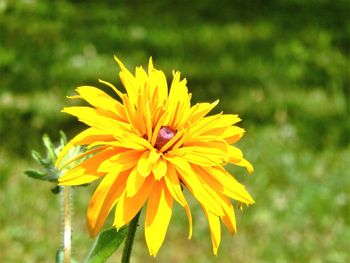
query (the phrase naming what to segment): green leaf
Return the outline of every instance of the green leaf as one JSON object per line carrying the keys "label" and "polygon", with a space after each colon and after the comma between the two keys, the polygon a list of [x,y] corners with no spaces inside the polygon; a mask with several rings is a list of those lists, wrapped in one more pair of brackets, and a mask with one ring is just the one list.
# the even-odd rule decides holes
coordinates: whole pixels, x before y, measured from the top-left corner
{"label": "green leaf", "polygon": [[57,156],[55,152],[55,148],[51,140],[47,134],[44,134],[42,139],[45,146],[50,157],[52,161],[55,161],[57,158]]}
{"label": "green leaf", "polygon": [[110,229],[104,231],[100,233],[100,234],[96,239],[92,248],[85,262],[86,263],[102,263],[106,261],[119,247],[125,238],[127,234],[128,227],[124,226],[118,231],[114,227]]}
{"label": "green leaf", "polygon": [[27,176],[32,178],[41,180],[45,180],[45,176],[46,177],[49,175],[45,173],[41,173],[37,171],[31,170],[26,170],[25,173]]}
{"label": "green leaf", "polygon": [[25,173],[28,177],[35,179],[52,182],[57,183],[58,177],[59,177],[59,173],[57,170],[51,169],[47,169],[47,173],[44,173],[32,170],[26,170]]}
{"label": "green leaf", "polygon": [[46,159],[43,158],[37,151],[33,150],[32,151],[32,157],[41,165],[45,168],[49,168],[50,167],[52,162],[50,160]]}
{"label": "green leaf", "polygon": [[66,145],[68,140],[67,141],[67,137],[66,134],[62,131],[60,130],[59,132],[60,136],[60,144],[62,147]]}

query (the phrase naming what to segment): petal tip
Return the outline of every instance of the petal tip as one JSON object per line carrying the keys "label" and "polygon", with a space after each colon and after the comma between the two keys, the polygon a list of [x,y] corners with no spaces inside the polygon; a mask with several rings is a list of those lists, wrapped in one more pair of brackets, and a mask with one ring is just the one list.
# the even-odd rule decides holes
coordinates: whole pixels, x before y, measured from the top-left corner
{"label": "petal tip", "polygon": [[122,70],[126,69],[124,65],[121,60],[116,56],[118,55],[114,55],[114,59],[117,63],[121,69]]}

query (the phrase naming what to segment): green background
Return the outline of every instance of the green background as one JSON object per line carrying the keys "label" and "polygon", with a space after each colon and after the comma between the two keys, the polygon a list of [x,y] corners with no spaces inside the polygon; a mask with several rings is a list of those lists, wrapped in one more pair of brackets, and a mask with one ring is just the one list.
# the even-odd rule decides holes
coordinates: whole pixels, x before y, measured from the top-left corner
{"label": "green background", "polygon": [[[117,75],[118,69],[112,55],[117,54],[131,70],[138,65],[147,66],[149,55],[153,57],[156,68],[164,70],[170,80],[172,69],[179,69],[188,80],[188,86],[193,95],[193,102],[221,100],[216,111],[239,114],[243,120],[240,125],[246,129],[246,135],[239,145],[257,170],[250,176],[242,169],[229,167],[247,187],[257,202],[254,206],[237,212],[238,234],[232,237],[225,228],[218,258],[212,255],[210,238],[206,221],[197,204],[191,200],[194,215],[194,235],[191,241],[187,240],[187,224],[184,212],[176,206],[166,239],[156,259],[149,256],[141,229],[137,234],[133,262],[254,262],[349,262],[350,229],[349,224],[350,155],[349,142],[349,51],[350,19],[349,2],[345,0],[333,1],[328,0],[208,1],[98,1],[0,0],[0,205],[0,262],[53,262],[56,249],[61,245],[60,197],[51,193],[49,184],[27,178],[22,171],[35,165],[30,156],[30,149],[42,151],[41,136],[45,132],[58,141],[58,129],[64,130],[71,137],[84,127],[59,110],[73,103],[64,97],[73,94],[76,86],[87,84],[99,86],[97,79],[101,78],[121,86]],[[79,262],[83,260],[93,240],[89,239],[85,223],[85,210],[95,185],[75,190],[73,255]],[[108,262],[118,262],[119,252]]]}

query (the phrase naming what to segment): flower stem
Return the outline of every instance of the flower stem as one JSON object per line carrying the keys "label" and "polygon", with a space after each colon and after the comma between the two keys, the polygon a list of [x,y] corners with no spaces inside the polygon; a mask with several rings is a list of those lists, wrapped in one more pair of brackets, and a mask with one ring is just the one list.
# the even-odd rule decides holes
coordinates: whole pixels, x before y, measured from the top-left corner
{"label": "flower stem", "polygon": [[63,235],[64,235],[63,239],[64,245],[64,263],[70,263],[71,255],[71,194],[70,190],[71,190],[69,186],[64,186],[63,189],[63,194],[64,224],[64,231]]}
{"label": "flower stem", "polygon": [[138,224],[139,218],[141,213],[141,209],[133,219],[129,225],[129,229],[125,242],[122,258],[121,263],[129,263],[130,261],[131,254],[135,236],[136,231]]}

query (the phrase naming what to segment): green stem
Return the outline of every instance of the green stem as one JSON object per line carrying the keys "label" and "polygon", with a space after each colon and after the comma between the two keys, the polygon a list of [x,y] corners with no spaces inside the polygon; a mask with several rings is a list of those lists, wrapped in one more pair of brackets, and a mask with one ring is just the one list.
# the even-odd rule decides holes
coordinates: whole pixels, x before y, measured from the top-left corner
{"label": "green stem", "polygon": [[141,213],[141,209],[136,216],[133,219],[129,225],[129,228],[127,236],[125,242],[122,258],[121,263],[129,263],[130,261],[131,254],[135,236],[136,231],[138,224],[139,218]]}
{"label": "green stem", "polygon": [[71,255],[71,204],[71,195],[70,190],[71,190],[69,186],[63,186],[63,200],[64,220],[64,234],[63,232],[64,238],[63,236],[64,242],[64,263],[70,263]]}

